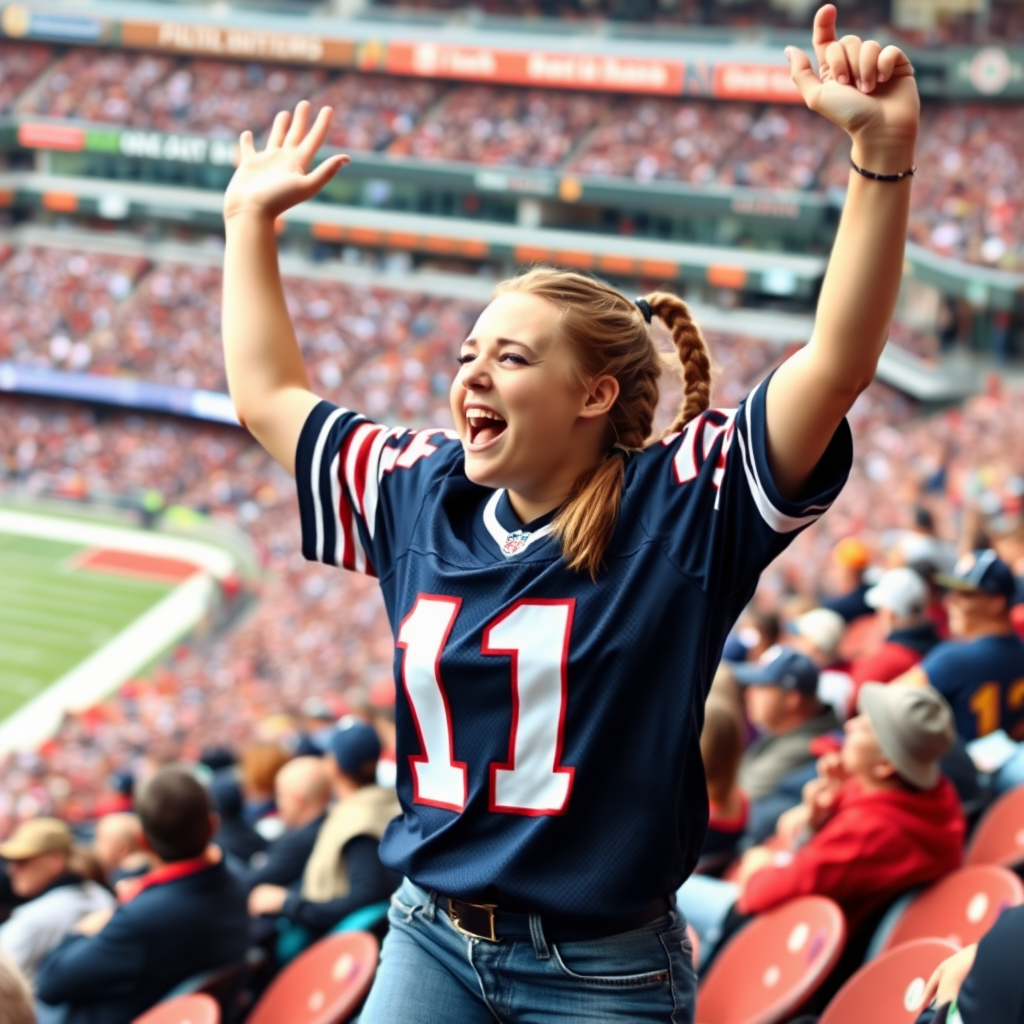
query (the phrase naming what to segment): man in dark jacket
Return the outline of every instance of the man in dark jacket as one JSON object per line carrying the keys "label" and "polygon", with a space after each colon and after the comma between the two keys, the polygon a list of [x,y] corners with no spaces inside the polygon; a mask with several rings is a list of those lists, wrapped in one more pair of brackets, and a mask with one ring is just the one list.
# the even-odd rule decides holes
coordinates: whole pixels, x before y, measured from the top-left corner
{"label": "man in dark jacket", "polygon": [[36,980],[37,997],[46,1004],[67,1006],[66,1024],[128,1024],[188,977],[242,960],[249,945],[250,929],[244,889],[223,864],[220,853],[208,845],[217,825],[206,790],[188,773],[175,767],[160,770],[143,788],[135,805],[142,825],[144,844],[154,856],[155,870],[121,885],[122,905],[115,911],[92,915],[42,962]]}

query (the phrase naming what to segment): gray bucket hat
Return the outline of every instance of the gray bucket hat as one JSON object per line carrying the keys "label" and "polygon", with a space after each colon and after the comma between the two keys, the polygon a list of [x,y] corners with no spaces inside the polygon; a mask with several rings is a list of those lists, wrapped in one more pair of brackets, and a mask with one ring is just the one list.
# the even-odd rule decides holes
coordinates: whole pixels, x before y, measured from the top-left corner
{"label": "gray bucket hat", "polygon": [[952,711],[943,696],[931,687],[867,683],[859,691],[857,708],[870,719],[883,753],[892,762],[900,776],[919,789],[931,789],[938,783],[940,774],[938,762],[951,748],[955,740],[955,726]]}

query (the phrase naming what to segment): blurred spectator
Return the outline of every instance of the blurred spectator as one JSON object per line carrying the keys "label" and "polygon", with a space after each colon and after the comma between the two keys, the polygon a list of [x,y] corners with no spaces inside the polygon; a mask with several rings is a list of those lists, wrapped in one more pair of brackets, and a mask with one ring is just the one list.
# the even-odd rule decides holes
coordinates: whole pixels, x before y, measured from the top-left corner
{"label": "blurred spectator", "polygon": [[912,569],[902,567],[888,570],[865,596],[867,604],[875,609],[885,637],[880,645],[856,658],[849,669],[855,687],[851,696],[854,707],[859,689],[866,682],[888,683],[911,668],[941,641],[935,625],[927,616],[929,595],[927,586],[921,576]]}
{"label": "blurred spectator", "polygon": [[242,819],[253,825],[264,838],[273,839],[281,832],[275,798],[275,782],[278,772],[291,758],[290,751],[275,743],[256,743],[245,748],[242,752],[240,763],[240,779],[244,803],[242,813]]}
{"label": "blurred spectator", "polygon": [[783,647],[769,652],[757,663],[736,664],[732,670],[743,691],[748,721],[762,734],[745,750],[739,773],[739,785],[753,802],[770,797],[780,781],[793,770],[814,761],[809,745],[811,740],[839,728],[840,724],[833,710],[822,704],[818,697],[819,671],[810,657],[793,649]]}
{"label": "blurred spectator", "polygon": [[36,1024],[36,1016],[31,993],[27,981],[9,956],[0,950],[0,1024]]}
{"label": "blurred spectator", "polygon": [[214,837],[214,842],[243,865],[249,865],[255,855],[266,850],[269,844],[244,817],[244,804],[242,788],[237,775],[233,769],[223,769],[215,774],[211,782],[210,791],[213,805],[218,817],[218,823]]}
{"label": "blurred spectator", "polygon": [[954,711],[958,733],[965,741],[981,737],[1001,728],[1016,738],[1024,725],[1024,703],[1021,699],[1020,680],[1024,678],[1024,642],[1015,633],[1010,616],[1010,607],[1016,588],[1016,582],[1010,569],[992,549],[970,553],[959,561],[952,575],[939,577],[939,581],[950,588],[947,598],[952,639],[935,646],[921,662],[895,681],[934,687],[950,701]]}
{"label": "blurred spectator", "polygon": [[125,812],[102,816],[97,823],[93,843],[93,852],[108,882],[113,886],[122,879],[139,875],[152,868],[151,859],[143,847],[142,826],[137,814]]}
{"label": "blurred spectator", "polygon": [[799,895],[818,894],[834,899],[842,908],[853,932],[874,910],[908,888],[929,883],[959,866],[966,827],[954,787],[939,773],[938,762],[953,744],[955,733],[951,710],[936,690],[868,685],[861,690],[858,716],[848,721],[842,751],[827,762],[824,775],[807,786],[804,802],[779,820],[778,837],[789,849],[779,851],[756,847],[745,854],[736,884],[694,875],[679,891],[680,907],[710,953],[723,932],[751,914],[761,913]]}
{"label": "blurred spectator", "polygon": [[819,672],[818,695],[822,702],[832,707],[840,720],[845,720],[850,696],[853,686],[848,664],[840,653],[847,625],[838,613],[828,608],[821,607],[809,609],[796,617],[790,625],[790,642],[793,647],[807,655],[817,665]]}
{"label": "blurred spectator", "polygon": [[749,814],[749,797],[736,783],[745,743],[743,720],[729,701],[712,697],[706,702],[704,724],[701,735],[701,751],[708,789],[709,819],[697,871],[706,874],[720,874],[733,860],[746,828]]}
{"label": "blurred spectator", "polygon": [[291,892],[280,886],[260,885],[251,892],[248,905],[253,916],[279,914],[293,924],[303,926],[316,936],[324,933],[353,911],[388,899],[402,879],[379,862],[378,845],[389,822],[401,812],[395,791],[376,785],[376,766],[382,747],[374,729],[367,724],[353,719],[339,723],[327,758],[337,801],[321,827],[303,874],[301,892]]}
{"label": "blurred spectator", "polygon": [[824,607],[836,612],[848,623],[862,616],[873,614],[865,600],[865,595],[871,584],[865,576],[870,564],[870,555],[863,541],[855,537],[847,537],[835,546],[833,555],[836,574],[838,595],[823,602]]}
{"label": "blurred spectator", "polygon": [[113,907],[115,901],[109,890],[98,883],[100,873],[87,851],[75,845],[71,831],[65,823],[57,819],[43,817],[23,823],[9,840],[0,846],[0,856],[5,859],[14,892],[26,902],[15,908],[9,919],[0,928],[0,947],[29,979],[33,979],[41,960],[63,940],[82,919],[96,911],[103,911]]}
{"label": "blurred spectator", "polygon": [[276,802],[284,830],[281,836],[271,843],[256,866],[239,874],[248,890],[264,884],[288,888],[300,881],[326,815],[332,795],[331,777],[322,757],[297,757],[281,768],[276,777]]}
{"label": "blurred spectator", "polygon": [[157,866],[145,876],[121,883],[122,905],[115,911],[91,915],[42,963],[37,978],[38,999],[50,1005],[67,1005],[66,1024],[129,1024],[185,979],[199,973],[240,961],[248,948],[250,933],[244,891],[209,844],[215,826],[209,796],[200,783],[188,772],[172,767],[160,770],[143,785],[136,800],[145,842]]}

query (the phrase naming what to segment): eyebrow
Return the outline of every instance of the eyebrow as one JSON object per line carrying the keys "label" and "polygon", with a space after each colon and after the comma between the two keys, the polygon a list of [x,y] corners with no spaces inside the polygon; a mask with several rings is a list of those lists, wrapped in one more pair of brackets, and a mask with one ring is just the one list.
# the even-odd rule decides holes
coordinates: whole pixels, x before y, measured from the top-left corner
{"label": "eyebrow", "polygon": [[[527,343],[515,339],[503,337],[498,337],[496,340],[499,345],[513,345],[518,346],[532,352],[534,349]],[[476,346],[478,343],[477,339],[473,337],[469,337],[461,343],[463,346],[470,345]]]}

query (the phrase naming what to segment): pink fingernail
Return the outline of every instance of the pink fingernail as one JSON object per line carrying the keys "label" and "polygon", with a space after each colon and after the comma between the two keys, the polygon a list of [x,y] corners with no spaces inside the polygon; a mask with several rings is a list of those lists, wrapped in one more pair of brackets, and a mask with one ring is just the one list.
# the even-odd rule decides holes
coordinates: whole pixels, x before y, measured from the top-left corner
{"label": "pink fingernail", "polygon": [[885,82],[888,78],[884,75],[879,75],[878,80],[880,84]]}
{"label": "pink fingernail", "polygon": [[849,84],[849,77],[846,75],[839,75],[837,79],[838,83],[842,85]]}

